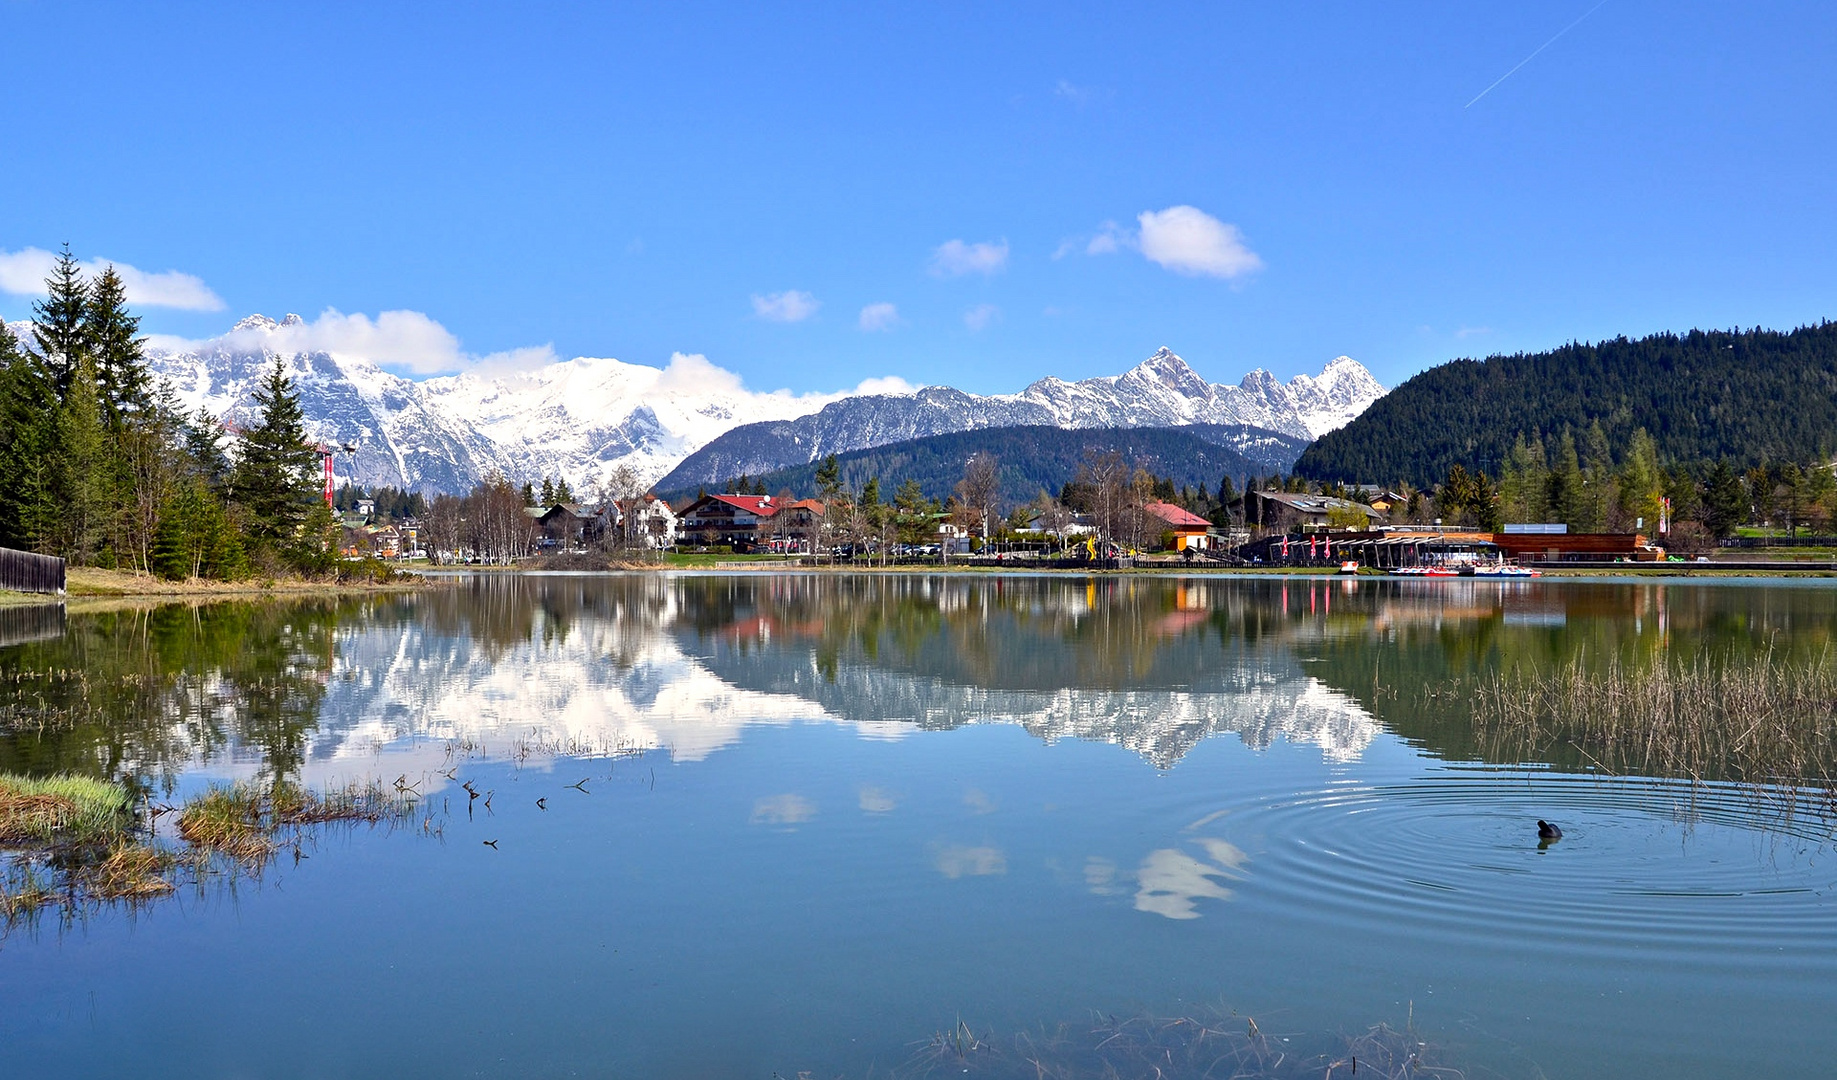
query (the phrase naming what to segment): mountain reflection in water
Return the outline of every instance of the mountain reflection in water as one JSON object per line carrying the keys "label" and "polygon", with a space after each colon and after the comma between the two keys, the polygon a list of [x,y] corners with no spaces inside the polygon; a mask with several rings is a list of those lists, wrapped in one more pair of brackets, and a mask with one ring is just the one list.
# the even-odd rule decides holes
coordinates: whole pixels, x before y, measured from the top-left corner
{"label": "mountain reflection in water", "polygon": [[1830,641],[1834,614],[1828,591],[1775,586],[1764,590],[1684,584],[1111,577],[1103,578],[786,574],[780,575],[480,576],[421,593],[329,601],[179,605],[70,617],[62,637],[0,649],[0,769],[30,772],[81,771],[166,781],[200,763],[232,771],[296,775],[369,768],[394,775],[434,744],[463,741],[495,753],[661,749],[691,761],[736,743],[749,725],[815,721],[845,724],[875,739],[977,723],[1016,724],[1042,738],[1114,742],[1167,769],[1204,738],[1231,732],[1255,748],[1279,739],[1315,745],[1331,760],[1357,759],[1385,726],[1444,756],[1483,760],[1456,700],[1438,700],[1432,690],[1477,671],[1602,654],[1634,659],[1679,649],[1818,651]]}

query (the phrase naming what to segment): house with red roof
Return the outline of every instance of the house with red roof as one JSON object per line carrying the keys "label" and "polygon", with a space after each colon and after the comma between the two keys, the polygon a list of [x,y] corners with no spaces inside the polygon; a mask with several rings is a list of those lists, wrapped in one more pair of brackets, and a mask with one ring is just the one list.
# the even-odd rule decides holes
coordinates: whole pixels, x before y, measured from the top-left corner
{"label": "house with red roof", "polygon": [[1157,501],[1148,503],[1142,508],[1154,524],[1158,522],[1164,534],[1172,533],[1172,542],[1167,546],[1172,550],[1203,549],[1209,546],[1208,536],[1211,525],[1209,521],[1171,503]]}
{"label": "house with red roof", "polygon": [[769,539],[771,519],[780,509],[770,496],[727,494],[706,494],[695,500],[678,515],[683,542],[707,546],[728,545],[737,550],[749,550]]}

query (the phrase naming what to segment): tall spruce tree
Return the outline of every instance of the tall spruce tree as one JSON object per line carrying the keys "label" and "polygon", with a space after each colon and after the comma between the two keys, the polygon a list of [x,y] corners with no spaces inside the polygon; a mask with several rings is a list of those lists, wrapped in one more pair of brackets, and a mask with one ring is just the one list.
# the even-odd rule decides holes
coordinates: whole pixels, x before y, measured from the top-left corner
{"label": "tall spruce tree", "polygon": [[1572,432],[1566,428],[1563,432],[1548,478],[1547,510],[1546,519],[1566,524],[1573,530],[1581,532],[1585,514],[1585,492],[1581,464]]}
{"label": "tall spruce tree", "polygon": [[111,263],[92,283],[87,293],[83,324],[88,347],[94,360],[99,394],[106,421],[111,430],[119,432],[127,417],[147,409],[151,404],[150,382],[142,349],[143,341],[138,335],[140,320],[127,309],[124,283]]}
{"label": "tall spruce tree", "polygon": [[253,396],[261,414],[255,424],[244,431],[233,479],[233,498],[245,511],[245,528],[252,540],[276,553],[290,549],[320,493],[313,477],[319,456],[307,438],[299,397],[279,355]]}
{"label": "tall spruce tree", "polygon": [[69,246],[65,244],[51,274],[46,280],[47,299],[33,303],[35,345],[59,402],[63,401],[68,392],[79,362],[90,351],[86,319],[89,300],[89,290]]}
{"label": "tall spruce tree", "polygon": [[105,553],[114,505],[114,459],[104,423],[93,362],[88,355],[80,354],[54,425],[56,450],[51,469],[51,500],[55,511],[53,527],[41,531],[39,550],[62,556],[79,565],[94,562]]}
{"label": "tall spruce tree", "polygon": [[51,519],[50,467],[55,436],[56,396],[39,356],[25,349],[5,323],[0,322],[0,545],[27,550],[40,549],[42,536]]}
{"label": "tall spruce tree", "polygon": [[1748,518],[1748,505],[1740,474],[1724,459],[1713,463],[1705,477],[1702,513],[1703,524],[1717,539],[1729,537]]}

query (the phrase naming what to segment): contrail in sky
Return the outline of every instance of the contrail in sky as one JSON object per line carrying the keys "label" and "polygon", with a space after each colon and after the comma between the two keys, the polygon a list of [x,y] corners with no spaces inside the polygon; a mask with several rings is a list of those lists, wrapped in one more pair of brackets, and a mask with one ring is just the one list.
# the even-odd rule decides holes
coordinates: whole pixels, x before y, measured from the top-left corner
{"label": "contrail in sky", "polygon": [[1586,19],[1607,2],[1607,0],[1600,1],[1540,46],[1511,69],[1469,101],[1464,108],[1469,108],[1492,90],[1509,78],[1552,44]]}

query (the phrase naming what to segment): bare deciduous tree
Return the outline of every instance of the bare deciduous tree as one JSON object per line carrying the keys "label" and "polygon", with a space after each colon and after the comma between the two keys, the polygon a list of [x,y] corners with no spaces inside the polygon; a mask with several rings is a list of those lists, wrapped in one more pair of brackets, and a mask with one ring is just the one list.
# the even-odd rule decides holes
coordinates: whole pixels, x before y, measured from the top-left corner
{"label": "bare deciduous tree", "polygon": [[956,494],[968,516],[974,519],[973,524],[986,544],[989,536],[989,524],[999,491],[999,465],[994,456],[985,452],[977,452],[968,460],[962,477],[955,488]]}

